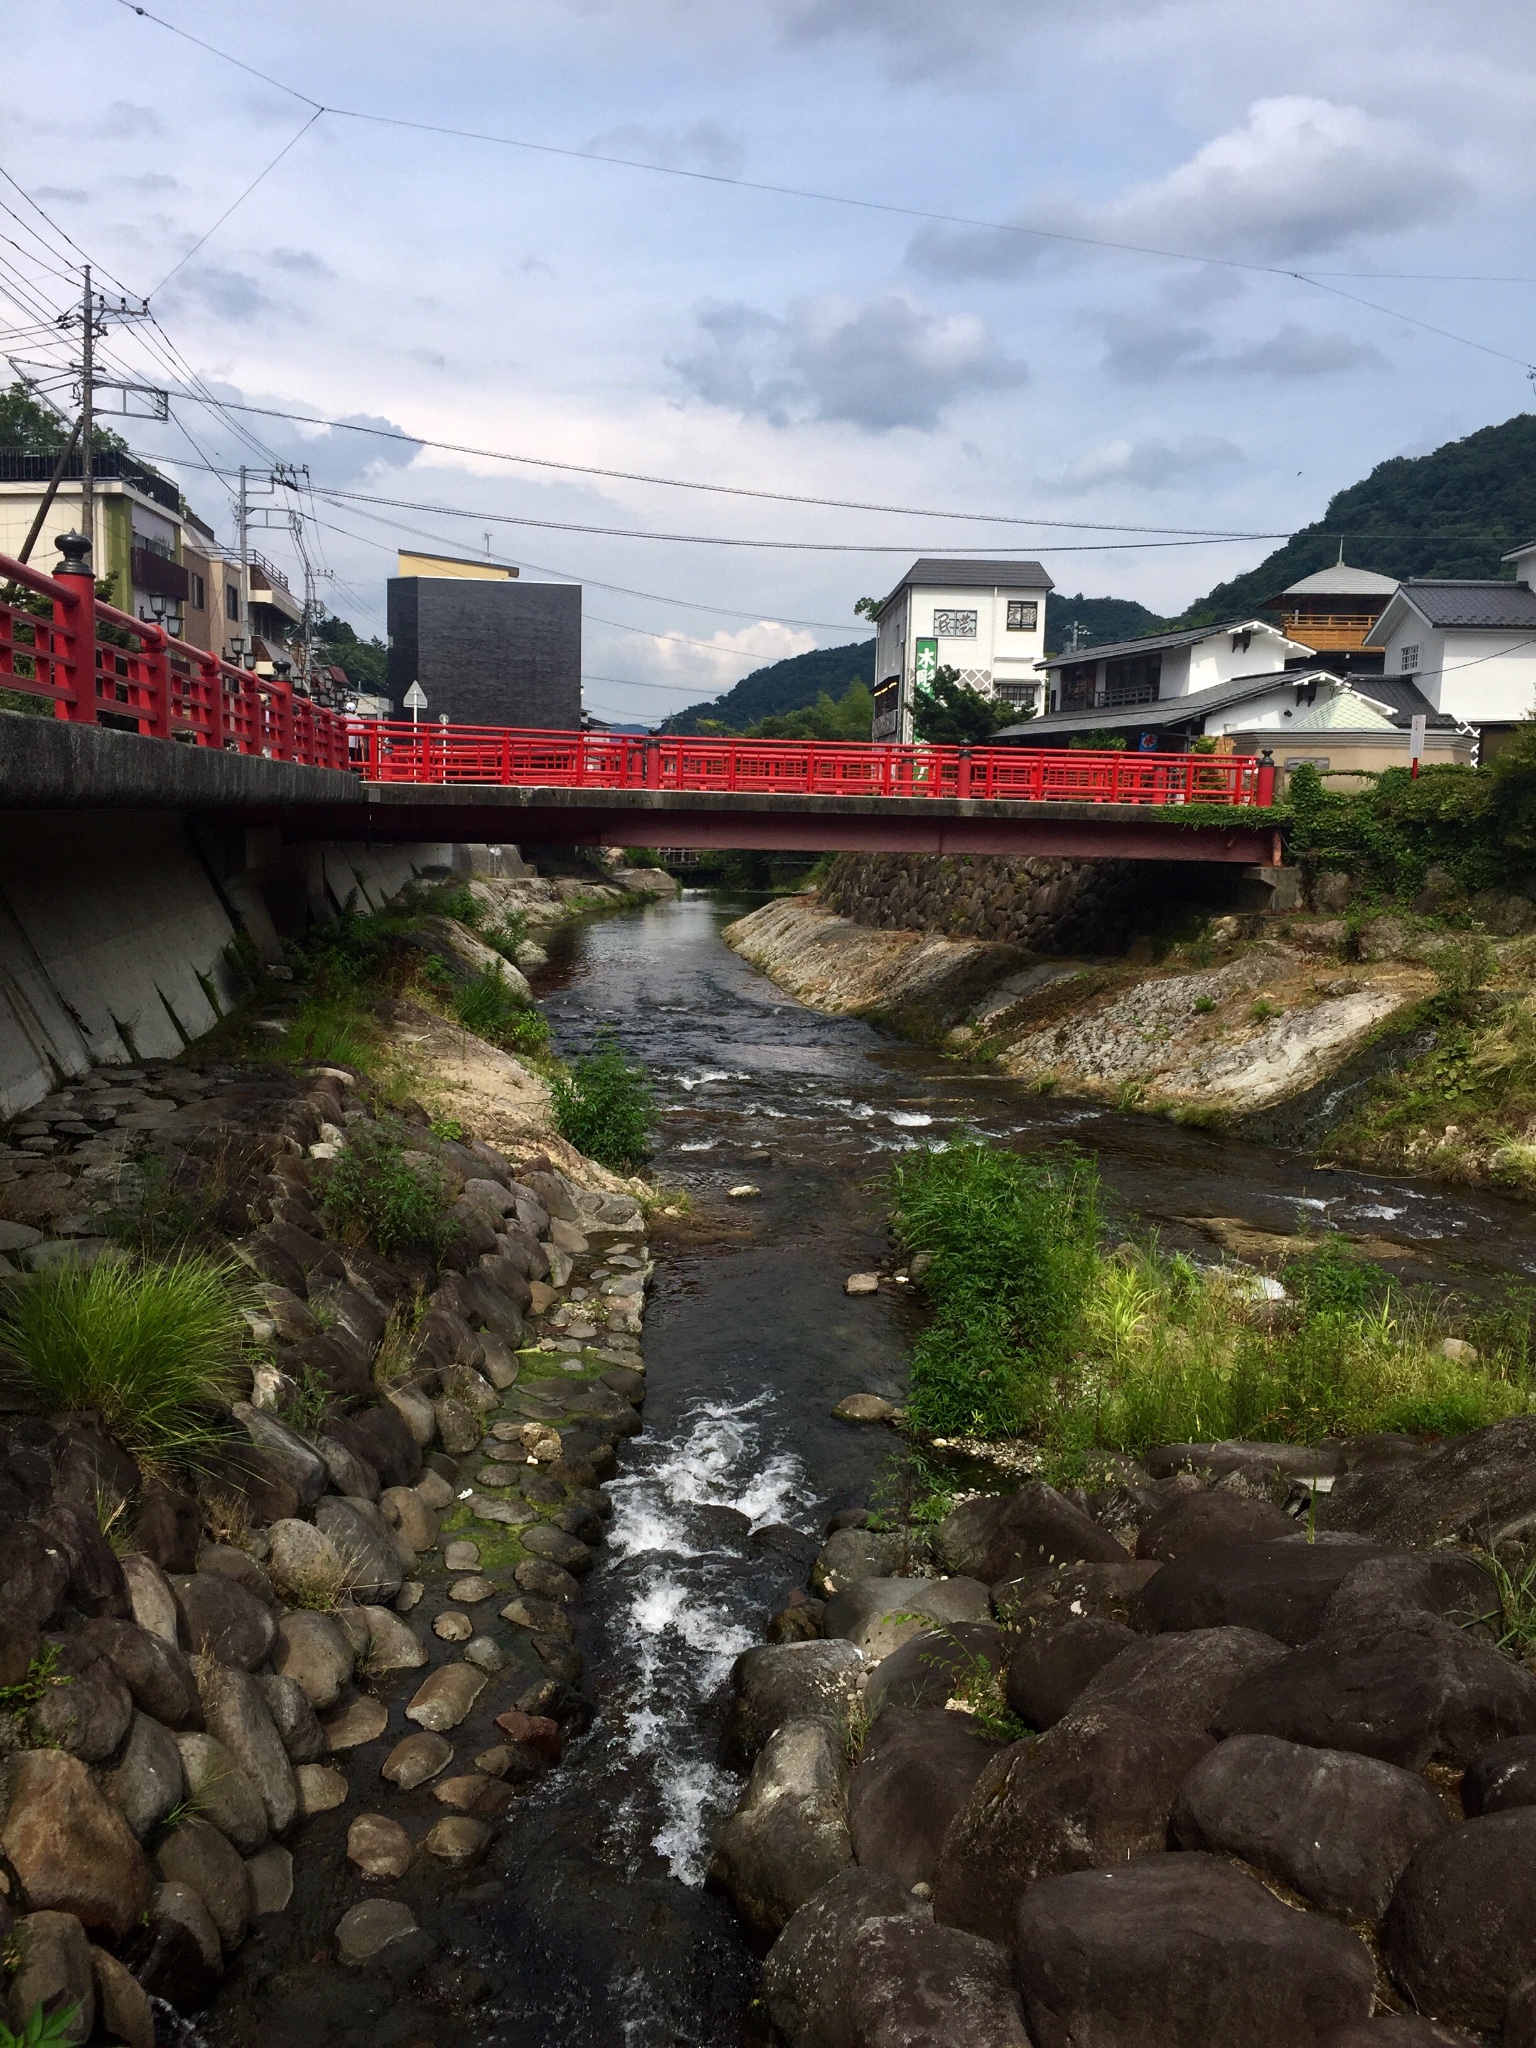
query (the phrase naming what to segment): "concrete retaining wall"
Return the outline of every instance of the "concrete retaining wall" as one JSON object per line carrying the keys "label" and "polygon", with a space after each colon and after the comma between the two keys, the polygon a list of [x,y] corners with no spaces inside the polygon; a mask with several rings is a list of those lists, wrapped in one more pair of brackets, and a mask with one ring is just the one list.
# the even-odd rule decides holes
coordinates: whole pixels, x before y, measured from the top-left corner
{"label": "concrete retaining wall", "polygon": [[283,940],[298,938],[312,922],[333,920],[350,900],[361,910],[378,909],[416,876],[464,865],[447,845],[378,846],[349,842],[285,843],[277,830],[219,826],[178,811],[57,810],[0,812],[0,1116],[12,1116],[95,1064],[174,1056],[209,1029],[239,997],[226,952],[238,931],[247,934],[263,962],[278,964]]}

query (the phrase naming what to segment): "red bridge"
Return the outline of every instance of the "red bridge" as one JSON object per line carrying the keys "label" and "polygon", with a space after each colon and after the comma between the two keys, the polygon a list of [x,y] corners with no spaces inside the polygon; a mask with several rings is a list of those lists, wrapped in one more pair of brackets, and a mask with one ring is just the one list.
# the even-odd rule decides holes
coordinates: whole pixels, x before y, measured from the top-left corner
{"label": "red bridge", "polygon": [[[136,778],[176,790],[175,802],[196,803],[196,789],[233,791],[230,774],[198,774],[187,754],[251,757],[238,796],[211,799],[222,810],[281,826],[292,836],[746,848],[1070,855],[1280,864],[1280,833],[1262,815],[1274,802],[1274,767],[1250,757],[624,736],[353,720],[315,705],[284,678],[252,674],[97,599],[77,543],[69,565],[52,577],[0,555],[0,688],[51,701],[55,720],[177,744],[175,772]],[[31,806],[42,799],[0,756],[0,805]],[[331,772],[263,778],[257,762]],[[69,800],[107,802],[82,774]],[[113,800],[121,803],[124,760],[113,763]]]}

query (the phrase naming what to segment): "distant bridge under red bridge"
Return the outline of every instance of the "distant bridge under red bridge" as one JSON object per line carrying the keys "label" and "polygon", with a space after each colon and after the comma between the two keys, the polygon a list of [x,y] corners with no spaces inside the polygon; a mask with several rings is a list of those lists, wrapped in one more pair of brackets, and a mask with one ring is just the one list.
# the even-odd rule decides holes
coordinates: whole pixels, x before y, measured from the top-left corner
{"label": "distant bridge under red bridge", "polygon": [[0,717],[0,808],[177,808],[280,829],[288,839],[593,844],[810,851],[845,850],[1151,859],[1280,865],[1281,834],[1264,816],[1274,800],[1274,767],[1249,757],[659,737],[360,721],[314,705],[285,678],[252,674],[97,600],[81,546],[63,545],[68,561],[52,577],[0,554],[0,583],[20,590],[0,607],[0,687],[47,702],[53,719]]}

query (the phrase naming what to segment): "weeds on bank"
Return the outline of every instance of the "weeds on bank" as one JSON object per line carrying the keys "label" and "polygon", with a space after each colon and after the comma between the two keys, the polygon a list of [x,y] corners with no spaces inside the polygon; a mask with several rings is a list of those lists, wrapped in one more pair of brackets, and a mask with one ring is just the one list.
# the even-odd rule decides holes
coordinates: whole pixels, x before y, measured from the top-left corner
{"label": "weeds on bank", "polygon": [[1498,1646],[1518,1659],[1529,1662],[1536,1654],[1536,1558],[1519,1573],[1513,1572],[1496,1556],[1490,1554],[1485,1561],[1495,1581],[1499,1602],[1498,1610],[1483,1618],[1499,1626]]}
{"label": "weeds on bank", "polygon": [[355,1125],[346,1148],[328,1167],[320,1200],[320,1213],[327,1226],[348,1242],[372,1245],[386,1258],[411,1251],[436,1256],[454,1236],[448,1181],[426,1155],[412,1153],[408,1129],[393,1119]]}
{"label": "weeds on bank", "polygon": [[19,2034],[0,2021],[0,2048],[67,2048],[76,2038],[75,2025],[79,2009],[78,2003],[73,2002],[46,2013],[40,2003],[35,2007]]}
{"label": "weeds on bank", "polygon": [[934,1317],[913,1348],[910,1415],[917,1428],[930,1433],[1013,1434],[1026,1428],[1048,1400],[1053,1379],[1065,1366],[1094,1272],[1098,1185],[1091,1163],[1070,1152],[1024,1156],[969,1138],[939,1150],[906,1154],[889,1175],[893,1230],[905,1253],[930,1256],[922,1286]]}
{"label": "weeds on bank", "polygon": [[25,1712],[40,1702],[50,1688],[72,1683],[71,1675],[58,1673],[59,1648],[57,1644],[46,1642],[31,1660],[25,1676],[14,1684],[0,1689],[0,1712],[9,1713]]}
{"label": "weeds on bank", "polygon": [[614,1171],[634,1172],[646,1157],[655,1113],[650,1082],[644,1068],[629,1065],[615,1036],[605,1032],[592,1053],[575,1060],[568,1075],[554,1075],[550,1084],[555,1123],[560,1135],[580,1151]]}
{"label": "weeds on bank", "polygon": [[425,1290],[418,1288],[411,1304],[400,1304],[391,1311],[371,1369],[374,1383],[383,1393],[400,1384],[410,1376],[415,1363],[412,1339],[426,1310]]}
{"label": "weeds on bank", "polygon": [[[965,1646],[951,1628],[940,1625],[935,1631],[950,1647],[947,1655],[942,1649],[923,1653],[919,1661],[930,1667],[948,1667],[952,1672],[948,1705],[970,1717],[980,1733],[995,1741],[1007,1744],[1016,1742],[1035,1732],[1012,1710],[1007,1701],[1004,1672],[983,1653]],[[913,1616],[931,1626],[927,1617]]]}
{"label": "weeds on bank", "polygon": [[[1248,1437],[1301,1441],[1379,1431],[1450,1435],[1532,1407],[1531,1291],[1512,1290],[1502,1303],[1473,1315],[1424,1291],[1406,1289],[1335,1236],[1324,1238],[1284,1268],[1285,1302],[1265,1302],[1252,1274],[1225,1268],[1206,1270],[1152,1245],[1105,1254],[1095,1245],[1092,1179],[1080,1160],[1022,1158],[972,1141],[946,1152],[908,1155],[893,1175],[896,1232],[906,1246],[936,1254],[920,1282],[934,1318],[913,1349],[911,1416],[927,1432],[1030,1436],[1053,1477],[1076,1480],[1112,1453],[1139,1454],[1158,1442]],[[1446,1359],[1439,1348],[1449,1333],[1470,1337],[1479,1354],[1475,1365]]]}
{"label": "weeds on bank", "polygon": [[245,1334],[233,1268],[201,1254],[185,1252],[173,1258],[138,1262],[106,1255],[89,1267],[67,1263],[15,1283],[0,1304],[0,1351],[9,1353],[20,1388],[48,1411],[95,1409],[108,1430],[140,1460],[200,1462],[223,1438],[216,1409],[233,1397],[233,1370]]}

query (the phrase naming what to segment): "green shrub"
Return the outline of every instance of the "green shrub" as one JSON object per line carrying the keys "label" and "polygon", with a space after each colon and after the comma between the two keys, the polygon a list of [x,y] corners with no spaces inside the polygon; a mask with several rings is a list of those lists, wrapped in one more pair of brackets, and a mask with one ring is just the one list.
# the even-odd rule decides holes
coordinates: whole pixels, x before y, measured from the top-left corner
{"label": "green shrub", "polygon": [[440,1253],[453,1234],[448,1187],[443,1175],[430,1161],[406,1158],[412,1138],[404,1126],[389,1119],[351,1126],[346,1148],[329,1166],[321,1201],[321,1215],[329,1227],[352,1242],[366,1242],[386,1257],[405,1252]]}
{"label": "green shrub", "polygon": [[75,2040],[75,2020],[80,2007],[72,2001],[46,2014],[41,2004],[35,2006],[19,2035],[0,2021],[0,2048],[65,2048]]}
{"label": "green shrub", "polygon": [[23,1390],[49,1411],[96,1409],[108,1429],[140,1460],[198,1460],[221,1436],[210,1406],[233,1398],[233,1370],[245,1331],[233,1282],[235,1269],[194,1252],[136,1263],[110,1254],[90,1266],[63,1264],[12,1286],[0,1311],[0,1350],[11,1354]]}
{"label": "green shrub", "polygon": [[587,1156],[616,1171],[634,1171],[646,1157],[655,1112],[649,1079],[643,1068],[629,1065],[612,1033],[601,1035],[595,1051],[575,1061],[570,1073],[552,1078],[551,1093],[556,1126],[561,1136]]}
{"label": "green shrub", "polygon": [[1097,1180],[1091,1164],[1072,1153],[1021,1155],[969,1138],[942,1150],[918,1151],[901,1160],[889,1177],[895,1235],[909,1255],[928,1254],[922,1285],[934,1317],[913,1348],[910,1414],[923,1430],[997,1435],[1025,1428],[1047,1399],[1051,1376],[1064,1366],[1092,1274],[1097,1211]]}

